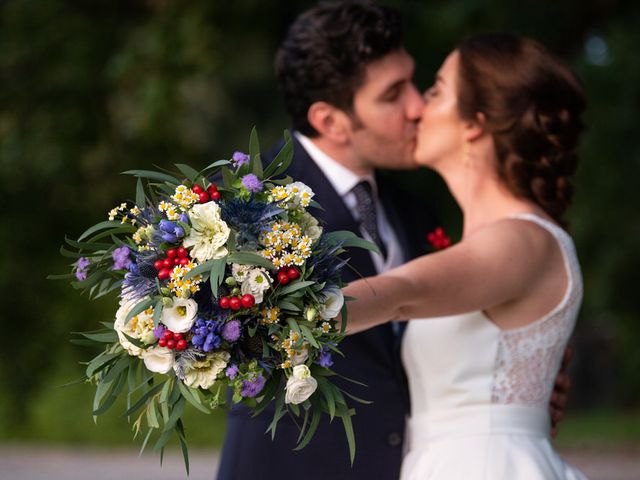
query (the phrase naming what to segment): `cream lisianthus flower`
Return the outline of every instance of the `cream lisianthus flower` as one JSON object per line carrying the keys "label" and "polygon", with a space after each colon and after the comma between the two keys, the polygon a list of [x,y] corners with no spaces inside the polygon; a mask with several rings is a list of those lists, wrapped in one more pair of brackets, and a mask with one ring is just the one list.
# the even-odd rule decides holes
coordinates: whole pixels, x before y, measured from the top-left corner
{"label": "cream lisianthus flower", "polygon": [[344,303],[344,296],[340,288],[330,288],[321,292],[325,296],[324,303],[319,312],[319,316],[324,319],[334,319],[340,312]]}
{"label": "cream lisianthus flower", "polygon": [[270,287],[272,280],[265,270],[262,268],[252,268],[247,274],[245,279],[242,284],[241,289],[242,294],[249,294],[253,295],[256,303],[261,303],[263,300],[263,293]]}
{"label": "cream lisianthus flower", "polygon": [[314,393],[317,388],[317,381],[311,375],[309,368],[305,365],[298,365],[293,368],[293,375],[287,379],[285,401],[286,403],[299,404],[305,401]]}
{"label": "cream lisianthus flower", "polygon": [[168,373],[174,367],[174,352],[166,347],[154,347],[143,351],[141,356],[147,369],[153,372],[164,374]]}
{"label": "cream lisianthus flower", "polygon": [[162,311],[161,322],[173,332],[178,333],[183,333],[188,331],[192,326],[196,318],[198,305],[196,301],[192,299],[187,299],[175,297],[173,300],[171,307],[165,307]]}
{"label": "cream lisianthus flower", "polygon": [[217,377],[227,366],[230,356],[228,352],[219,351],[208,354],[203,360],[193,360],[186,363],[183,368],[184,382],[187,386],[194,388],[198,388],[208,389],[213,385]]}
{"label": "cream lisianthus flower", "polygon": [[319,225],[318,220],[312,215],[305,211],[299,223],[303,230],[306,236],[310,238],[312,242],[314,242],[319,239],[322,233],[323,229]]}
{"label": "cream lisianthus flower", "polygon": [[300,350],[296,350],[294,355],[290,357],[291,364],[295,366],[303,364],[308,358],[309,356],[309,350],[308,345],[303,345],[301,349]]}
{"label": "cream lisianthus flower", "polygon": [[245,281],[249,272],[254,268],[250,265],[237,264],[233,263],[232,266],[232,275],[235,280],[239,283],[241,283]]}
{"label": "cream lisianthus flower", "polygon": [[188,214],[191,222],[191,229],[189,234],[182,244],[186,248],[193,247],[190,253],[192,257],[196,258],[198,262],[202,263],[208,260],[221,258],[227,255],[228,251],[224,246],[229,236],[230,230],[227,224],[220,218],[220,208],[216,202],[211,201],[207,203],[195,205],[190,209]]}
{"label": "cream lisianthus flower", "polygon": [[154,327],[153,320],[153,308],[149,308],[133,317],[126,323],[126,319],[129,313],[139,303],[146,300],[146,298],[141,299],[123,299],[119,308],[116,313],[116,318],[114,324],[114,329],[118,335],[119,341],[122,346],[130,355],[139,357],[144,350],[130,342],[125,335],[138,340],[145,344],[150,345],[156,341],[153,331]]}

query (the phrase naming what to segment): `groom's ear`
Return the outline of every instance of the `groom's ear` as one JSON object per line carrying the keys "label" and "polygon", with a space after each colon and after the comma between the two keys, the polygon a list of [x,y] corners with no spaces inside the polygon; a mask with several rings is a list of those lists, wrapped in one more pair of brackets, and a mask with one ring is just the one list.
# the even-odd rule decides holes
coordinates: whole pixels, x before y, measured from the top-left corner
{"label": "groom's ear", "polygon": [[322,136],[336,143],[343,144],[348,141],[348,118],[343,111],[326,102],[320,101],[312,103],[307,113],[307,118],[312,127]]}
{"label": "groom's ear", "polygon": [[465,122],[464,127],[464,141],[469,142],[476,140],[482,136],[485,132],[486,118],[484,114],[480,112],[478,112],[475,119]]}

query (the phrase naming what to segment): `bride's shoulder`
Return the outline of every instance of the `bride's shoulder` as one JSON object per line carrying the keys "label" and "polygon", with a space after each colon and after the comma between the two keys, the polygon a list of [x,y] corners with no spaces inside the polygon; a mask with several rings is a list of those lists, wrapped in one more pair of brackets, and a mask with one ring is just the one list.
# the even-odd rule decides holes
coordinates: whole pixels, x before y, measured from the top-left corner
{"label": "bride's shoulder", "polygon": [[493,252],[497,255],[509,257],[527,258],[533,262],[538,262],[542,259],[548,258],[550,253],[558,250],[558,242],[550,228],[544,226],[540,222],[524,221],[520,218],[508,217],[497,221],[479,230],[468,239],[474,246],[487,252]]}

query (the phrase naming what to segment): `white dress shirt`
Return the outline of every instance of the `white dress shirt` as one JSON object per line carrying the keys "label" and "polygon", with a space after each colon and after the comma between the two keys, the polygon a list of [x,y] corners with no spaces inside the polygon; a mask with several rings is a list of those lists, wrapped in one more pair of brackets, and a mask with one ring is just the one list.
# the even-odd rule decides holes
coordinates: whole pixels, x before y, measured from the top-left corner
{"label": "white dress shirt", "polygon": [[[378,196],[377,185],[373,174],[359,176],[333,159],[320,149],[311,139],[296,131],[294,134],[311,158],[324,174],[329,182],[341,197],[345,205],[351,213],[356,221],[360,220],[356,197],[352,190],[360,181],[367,181],[371,184],[377,216],[377,225],[380,237],[386,248],[387,252],[386,261],[381,255],[371,252],[372,260],[378,274],[404,263],[404,254],[401,249],[396,235],[388,221],[384,210]],[[361,228],[360,232],[362,237],[370,241],[372,240],[368,232]],[[322,198],[318,202],[322,205]]]}

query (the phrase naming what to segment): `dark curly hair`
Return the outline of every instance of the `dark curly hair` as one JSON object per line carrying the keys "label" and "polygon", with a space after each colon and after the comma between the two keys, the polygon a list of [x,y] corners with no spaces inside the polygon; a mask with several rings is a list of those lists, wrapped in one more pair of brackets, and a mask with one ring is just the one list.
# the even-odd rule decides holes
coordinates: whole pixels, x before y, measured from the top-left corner
{"label": "dark curly hair", "polygon": [[293,128],[308,136],[317,136],[318,132],[308,122],[307,113],[310,106],[316,101],[324,101],[348,113],[352,113],[354,93],[363,84],[367,65],[403,47],[403,35],[401,15],[398,11],[366,0],[323,1],[299,16],[291,26],[276,55],[275,66],[280,90],[284,98],[285,107],[291,118]]}
{"label": "dark curly hair", "polygon": [[581,116],[585,108],[585,97],[581,83],[567,65],[535,41],[510,34],[501,33],[479,35],[468,38],[459,44],[458,108],[462,118],[475,119],[480,111],[486,118],[485,128],[492,133],[498,160],[497,170],[500,177],[516,196],[534,201],[559,223],[566,226],[562,219],[563,214],[571,202],[573,190],[569,177],[575,172],[578,156],[576,151],[580,135],[584,128]]}

